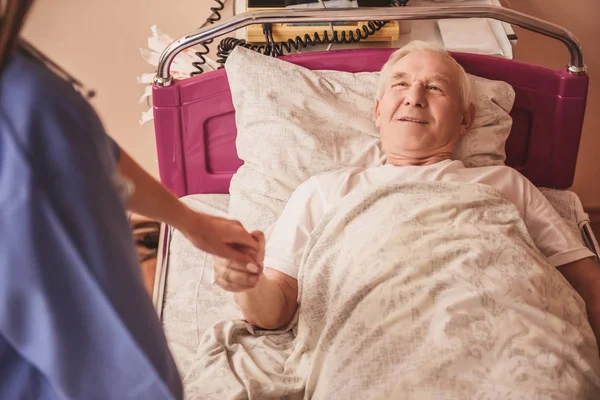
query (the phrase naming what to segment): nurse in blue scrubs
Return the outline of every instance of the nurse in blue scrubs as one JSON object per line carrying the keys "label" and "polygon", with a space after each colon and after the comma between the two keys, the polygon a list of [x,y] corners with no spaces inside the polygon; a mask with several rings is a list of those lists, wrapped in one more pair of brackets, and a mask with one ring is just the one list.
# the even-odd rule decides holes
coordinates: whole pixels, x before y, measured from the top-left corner
{"label": "nurse in blue scrubs", "polygon": [[223,257],[251,263],[258,248],[256,239],[237,222],[193,212],[141,168],[107,136],[94,110],[65,77],[49,68],[49,61],[17,37],[33,0],[0,0],[0,400],[58,399],[105,400],[143,399],[182,399],[182,384],[159,322],[144,286],[124,207],[138,213],[167,223],[183,232],[197,247]]}

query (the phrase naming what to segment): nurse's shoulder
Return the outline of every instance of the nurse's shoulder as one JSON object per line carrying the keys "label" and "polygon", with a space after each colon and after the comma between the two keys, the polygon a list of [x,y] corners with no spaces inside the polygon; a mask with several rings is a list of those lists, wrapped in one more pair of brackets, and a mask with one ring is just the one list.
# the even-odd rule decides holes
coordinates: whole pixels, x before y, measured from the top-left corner
{"label": "nurse's shoulder", "polygon": [[4,110],[16,111],[27,106],[31,109],[38,111],[62,106],[66,104],[70,107],[76,107],[82,109],[90,107],[81,96],[74,89],[71,83],[57,75],[42,62],[22,49],[17,48],[9,58],[2,72],[0,83],[0,101]]}
{"label": "nurse's shoulder", "polygon": [[110,144],[101,122],[92,107],[82,95],[76,91],[71,83],[56,74],[39,60],[21,49],[17,49],[4,67],[0,81],[0,110],[2,121],[0,128],[4,135],[8,134],[28,157],[34,168],[39,169],[51,168],[46,174],[62,174],[74,168],[81,168],[88,158],[94,158],[101,161],[104,169],[110,170],[114,169],[113,163],[109,156]]}

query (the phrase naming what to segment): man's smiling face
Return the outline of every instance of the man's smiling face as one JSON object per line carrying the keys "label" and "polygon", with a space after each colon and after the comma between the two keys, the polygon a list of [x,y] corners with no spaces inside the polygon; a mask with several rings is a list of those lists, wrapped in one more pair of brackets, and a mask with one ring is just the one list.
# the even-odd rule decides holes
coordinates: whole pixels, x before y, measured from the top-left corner
{"label": "man's smiling face", "polygon": [[429,51],[415,51],[403,57],[390,68],[384,92],[376,105],[376,124],[380,131],[384,151],[391,156],[395,154],[413,158],[429,157],[439,152],[447,152],[449,147],[453,148],[467,131],[465,127],[459,71],[456,65],[443,54]]}

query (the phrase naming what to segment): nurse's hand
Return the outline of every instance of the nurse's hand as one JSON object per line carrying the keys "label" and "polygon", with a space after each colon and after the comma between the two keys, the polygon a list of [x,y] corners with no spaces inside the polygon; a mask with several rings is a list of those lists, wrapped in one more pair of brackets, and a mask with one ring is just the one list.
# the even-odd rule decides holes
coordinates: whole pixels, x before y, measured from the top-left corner
{"label": "nurse's hand", "polygon": [[265,239],[262,232],[258,231],[251,233],[259,245],[259,250],[256,256],[256,262],[246,263],[242,263],[218,257],[214,257],[214,269],[215,283],[225,290],[232,292],[241,292],[255,288],[260,281],[263,273],[263,266],[265,250]]}
{"label": "nurse's hand", "polygon": [[219,257],[232,260],[243,264],[252,263],[258,263],[258,253],[261,247],[259,241],[248,232],[247,232],[239,221],[232,220],[202,213],[190,210],[183,227],[179,227],[179,229],[193,245],[202,250]]}

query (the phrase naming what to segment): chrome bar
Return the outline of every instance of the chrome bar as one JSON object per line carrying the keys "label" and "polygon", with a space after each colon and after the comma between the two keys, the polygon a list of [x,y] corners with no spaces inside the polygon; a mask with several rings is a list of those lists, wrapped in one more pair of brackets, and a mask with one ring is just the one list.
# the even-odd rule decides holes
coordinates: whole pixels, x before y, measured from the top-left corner
{"label": "chrome bar", "polygon": [[589,221],[585,221],[581,224],[580,228],[583,239],[586,245],[595,255],[595,259],[596,263],[600,266],[600,246],[597,241],[592,230],[591,225]]}
{"label": "chrome bar", "polygon": [[166,285],[168,267],[169,251],[171,240],[171,228],[167,225],[161,222],[161,226],[159,238],[159,244],[156,262],[156,266],[152,296],[152,301],[159,318],[162,322],[162,315]]}
{"label": "chrome bar", "polygon": [[346,21],[353,22],[376,20],[388,21],[395,20],[455,19],[470,18],[491,18],[527,29],[558,40],[566,45],[570,53],[571,61],[568,67],[568,71],[573,74],[585,74],[586,70],[580,44],[574,35],[564,28],[520,12],[498,6],[486,5],[471,6],[465,5],[455,5],[451,6],[421,7],[396,7],[333,9],[321,9],[293,10],[285,9],[270,11],[255,11],[243,13],[221,21],[179,38],[169,45],[160,56],[157,72],[154,82],[157,86],[170,86],[172,79],[170,72],[170,67],[173,60],[180,52],[188,48],[222,35],[253,24],[282,23],[340,22]]}

